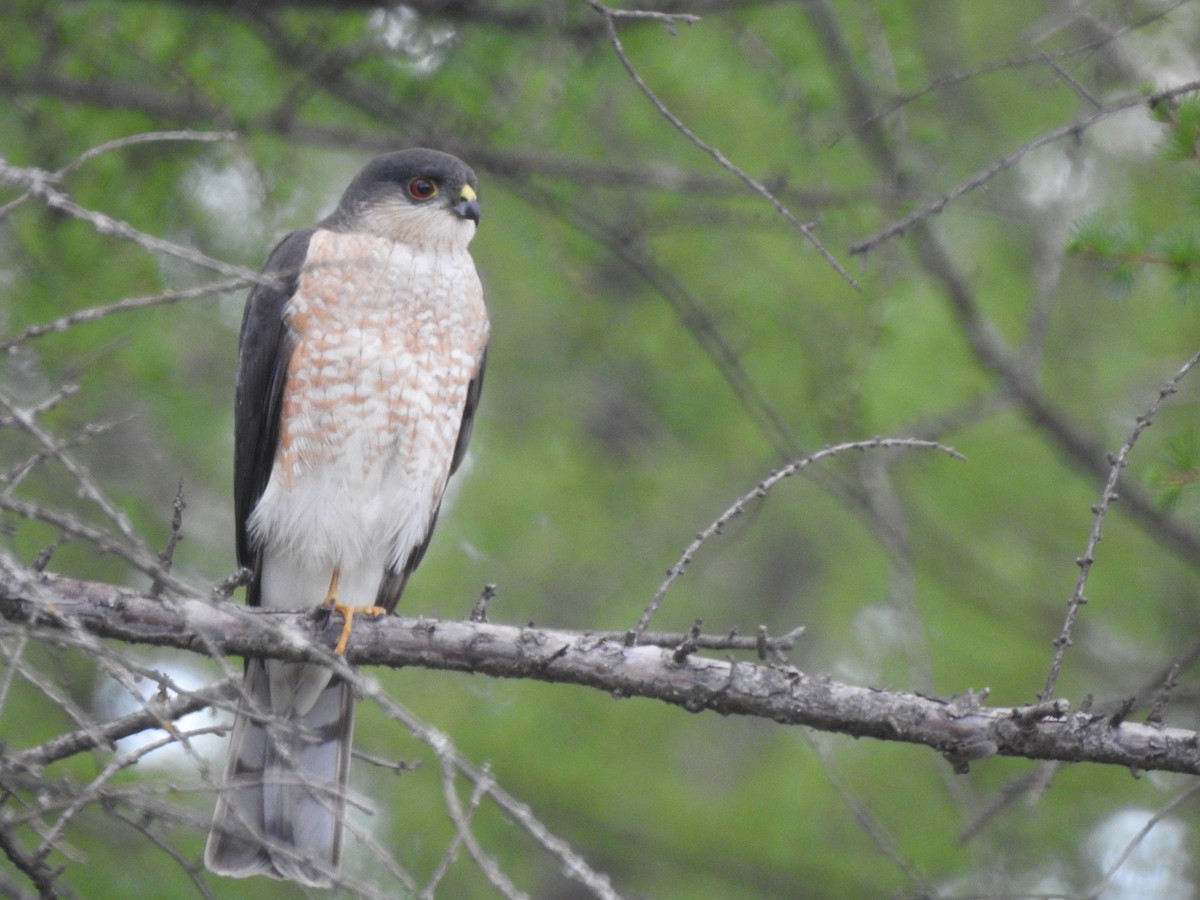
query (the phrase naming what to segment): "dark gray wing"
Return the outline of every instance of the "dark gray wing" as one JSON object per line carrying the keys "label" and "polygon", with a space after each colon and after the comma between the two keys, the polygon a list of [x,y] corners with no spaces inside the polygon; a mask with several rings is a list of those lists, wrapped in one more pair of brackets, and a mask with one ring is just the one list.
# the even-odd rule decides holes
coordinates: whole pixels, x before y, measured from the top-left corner
{"label": "dark gray wing", "polygon": [[[440,503],[433,515],[429,529],[421,543],[412,549],[400,569],[386,568],[378,590],[375,604],[390,611],[394,610],[410,575],[418,567],[430,543],[440,510]],[[475,414],[481,394],[486,363],[486,346],[477,369],[469,384],[459,431],[450,466],[450,476],[457,471],[465,455],[472,431]]]}
{"label": "dark gray wing", "polygon": [[[300,271],[305,263],[314,227],[292,232],[274,248],[263,267],[263,274],[278,276],[279,286],[255,285],[248,297],[241,326],[235,408],[235,445],[234,490],[237,556],[239,565],[257,570],[257,561],[248,526],[250,516],[266,488],[277,450],[283,391],[292,347],[284,317],[284,308],[297,289]],[[257,592],[253,584],[248,592],[248,602],[257,606]]]}
{"label": "dark gray wing", "polygon": [[454,474],[459,467],[465,455],[472,431],[475,414],[481,394],[487,358],[487,350],[485,346],[477,369],[469,384],[461,423],[451,463],[450,475]]}

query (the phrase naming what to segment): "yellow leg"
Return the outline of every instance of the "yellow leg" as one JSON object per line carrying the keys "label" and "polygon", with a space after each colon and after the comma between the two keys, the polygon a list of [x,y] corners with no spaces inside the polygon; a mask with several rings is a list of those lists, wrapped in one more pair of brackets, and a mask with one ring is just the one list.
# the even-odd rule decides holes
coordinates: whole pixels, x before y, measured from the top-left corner
{"label": "yellow leg", "polygon": [[338,590],[340,579],[340,567],[335,567],[332,574],[325,601],[330,607],[332,612],[338,612],[344,617],[344,623],[334,650],[336,655],[344,654],[351,634],[353,618],[358,613],[374,616],[386,615],[388,610],[374,605],[364,606],[347,606],[338,602]]}
{"label": "yellow leg", "polygon": [[338,588],[340,580],[340,567],[335,566],[332,573],[331,578],[324,603],[328,604],[334,608],[338,606],[337,602]]}

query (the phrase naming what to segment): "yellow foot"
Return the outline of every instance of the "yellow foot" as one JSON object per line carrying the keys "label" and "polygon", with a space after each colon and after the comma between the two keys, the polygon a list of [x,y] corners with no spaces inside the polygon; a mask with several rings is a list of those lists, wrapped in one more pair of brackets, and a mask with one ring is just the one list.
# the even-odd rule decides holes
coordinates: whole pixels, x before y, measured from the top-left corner
{"label": "yellow foot", "polygon": [[338,590],[340,579],[340,568],[335,567],[332,573],[326,597],[323,603],[330,607],[331,612],[340,613],[344,619],[343,627],[334,649],[335,655],[343,655],[347,647],[351,632],[353,619],[357,613],[374,617],[388,615],[388,610],[378,606],[347,606],[338,602]]}
{"label": "yellow foot", "polygon": [[327,604],[332,608],[337,606],[337,598],[340,579],[340,567],[335,566],[331,574],[331,578],[323,604]]}
{"label": "yellow foot", "polygon": [[352,624],[355,614],[361,614],[375,617],[387,615],[388,611],[384,608],[377,606],[346,606],[334,601],[332,605],[332,611],[341,613],[344,618],[344,624],[334,650],[336,655],[344,655],[352,629]]}

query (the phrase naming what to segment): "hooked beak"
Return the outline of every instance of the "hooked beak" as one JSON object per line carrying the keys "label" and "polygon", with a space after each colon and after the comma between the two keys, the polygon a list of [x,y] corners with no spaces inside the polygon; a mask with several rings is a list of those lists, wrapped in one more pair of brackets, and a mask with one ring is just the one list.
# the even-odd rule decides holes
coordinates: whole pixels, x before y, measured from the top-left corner
{"label": "hooked beak", "polygon": [[480,220],[480,207],[476,192],[468,185],[464,185],[461,190],[460,201],[453,208],[456,214],[460,217],[471,221],[478,225]]}

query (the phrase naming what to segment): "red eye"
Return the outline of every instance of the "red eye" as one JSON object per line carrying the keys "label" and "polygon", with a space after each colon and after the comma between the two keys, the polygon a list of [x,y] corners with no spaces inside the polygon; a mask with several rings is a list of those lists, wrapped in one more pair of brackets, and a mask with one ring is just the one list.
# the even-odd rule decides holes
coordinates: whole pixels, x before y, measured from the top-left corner
{"label": "red eye", "polygon": [[437,186],[432,180],[422,177],[418,177],[409,181],[407,185],[407,189],[410,196],[415,199],[422,201],[430,199],[437,194]]}

